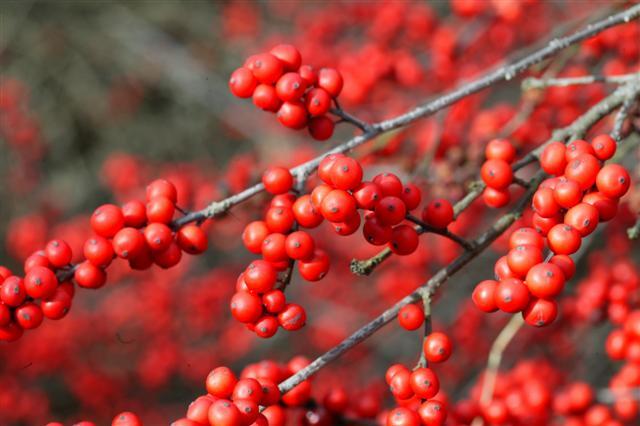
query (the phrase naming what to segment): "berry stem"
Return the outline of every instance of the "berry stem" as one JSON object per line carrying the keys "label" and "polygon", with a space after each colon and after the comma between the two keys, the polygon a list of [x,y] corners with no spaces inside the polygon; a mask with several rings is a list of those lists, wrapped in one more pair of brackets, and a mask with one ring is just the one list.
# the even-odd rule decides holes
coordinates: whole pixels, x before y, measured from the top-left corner
{"label": "berry stem", "polygon": [[432,332],[431,305],[431,296],[428,294],[422,294],[422,298],[424,313],[424,332],[419,350],[420,354],[419,360],[415,368],[428,367],[428,362],[425,356],[423,348],[423,344],[425,340]]}
{"label": "berry stem", "polygon": [[635,79],[640,78],[640,73],[629,73],[631,74],[618,75],[614,76],[594,75],[565,78],[540,78],[530,77],[523,80],[521,84],[521,89],[524,91],[535,89],[542,89],[554,86],[561,87],[565,87],[575,85],[586,85],[595,83],[618,84],[623,84]]}
{"label": "berry stem", "polygon": [[432,233],[443,236],[455,242],[466,250],[470,251],[474,249],[474,245],[470,242],[463,238],[453,233],[446,228],[436,228],[427,224],[416,217],[409,214],[405,216],[407,220],[417,225],[416,231],[420,234],[425,233]]}

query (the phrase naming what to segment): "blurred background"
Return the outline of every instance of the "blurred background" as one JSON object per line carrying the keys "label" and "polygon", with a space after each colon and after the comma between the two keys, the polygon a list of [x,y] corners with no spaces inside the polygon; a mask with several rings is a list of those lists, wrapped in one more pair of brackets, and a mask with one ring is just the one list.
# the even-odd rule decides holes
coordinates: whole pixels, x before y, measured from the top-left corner
{"label": "blurred background", "polygon": [[[359,117],[377,121],[397,114],[540,44],[555,34],[563,34],[623,7],[625,2],[469,1],[435,2],[159,1],[2,1],[0,7],[0,263],[18,272],[24,259],[52,238],[66,238],[78,256],[89,233],[88,217],[99,204],[141,198],[147,183],[161,176],[177,184],[181,208],[196,209],[257,182],[266,165],[291,166],[311,158],[354,135],[349,125],[341,124],[328,142],[313,142],[306,132],[283,129],[274,117],[229,94],[227,76],[249,56],[283,41],[298,46],[306,64],[337,67],[346,77],[341,106]],[[440,237],[425,236],[417,254],[392,260],[367,279],[350,275],[348,265],[351,258],[365,258],[376,252],[357,234],[344,240],[326,229],[312,231],[332,255],[331,273],[316,285],[295,277],[287,296],[308,309],[308,326],[264,341],[230,318],[228,303],[238,274],[252,257],[241,245],[242,227],[261,216],[268,198],[257,197],[210,224],[210,249],[204,256],[188,257],[175,269],[134,272],[115,262],[105,287],[97,291],[79,290],[67,318],[48,321],[15,343],[0,345],[0,425],[32,425],[54,420],[70,422],[86,419],[104,424],[122,409],[136,411],[152,426],[183,416],[189,402],[204,391],[204,379],[211,368],[224,364],[239,369],[264,358],[285,362],[298,353],[313,359],[420,284],[460,252]],[[496,136],[509,136],[522,153],[549,137],[551,130],[568,124],[610,91],[610,86],[592,85],[521,96],[518,79],[469,98],[409,128],[381,138],[356,151],[370,178],[384,169],[421,185],[424,201],[439,197],[457,201],[481,164],[484,144]],[[507,316],[481,314],[469,304],[469,293],[478,280],[491,277],[494,262],[506,246],[503,240],[447,284],[434,308],[435,327],[452,331],[458,348],[451,361],[441,367],[447,393],[455,399],[466,398],[486,358],[487,349]],[[379,401],[389,397],[382,380],[385,367],[396,362],[411,363],[417,357],[420,335],[400,330],[395,322],[324,371],[315,391],[319,394],[349,372],[346,386],[353,394]],[[525,350],[528,357],[547,357],[550,345],[526,345],[545,339],[559,347],[556,363],[573,366],[569,374],[605,386],[612,367],[600,361],[608,325],[570,332],[563,322],[543,330],[524,329],[504,363],[511,366]],[[531,70],[531,75],[624,74],[638,70],[638,22],[561,54]],[[594,238],[590,247],[597,253],[589,263],[584,255],[575,285],[604,262],[637,271],[638,247],[626,241],[624,229],[633,224],[639,195],[632,193],[618,221]],[[458,231],[473,238],[497,216],[476,204],[454,224]],[[604,120],[599,130],[608,131],[612,121]],[[607,256],[596,250],[609,241]],[[606,312],[606,302],[594,308]]]}

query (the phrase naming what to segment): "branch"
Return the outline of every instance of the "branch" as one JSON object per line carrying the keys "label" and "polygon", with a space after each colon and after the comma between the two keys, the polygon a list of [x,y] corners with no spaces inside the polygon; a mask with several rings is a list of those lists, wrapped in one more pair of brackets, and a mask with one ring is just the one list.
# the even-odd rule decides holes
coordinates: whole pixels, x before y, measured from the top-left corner
{"label": "branch", "polygon": [[[618,142],[622,139],[623,127],[625,122],[628,118],[635,103],[639,102],[636,96],[628,96],[624,102],[620,110],[615,119],[612,134],[612,138]],[[634,84],[640,86],[640,78],[638,78]]]}
{"label": "branch", "polygon": [[426,233],[431,233],[443,236],[453,241],[465,249],[470,251],[474,249],[474,245],[470,242],[459,236],[453,233],[446,228],[436,228],[422,221],[414,216],[407,214],[406,219],[411,222],[412,222],[418,226],[416,230],[419,234]]}
{"label": "branch", "polygon": [[[512,165],[515,172],[536,161],[546,146],[553,141],[564,140],[574,135],[580,135],[584,133],[604,117],[620,106],[628,99],[636,99],[640,93],[640,84],[635,84],[631,82],[619,88],[590,109],[567,127],[556,130],[550,139]],[[351,263],[351,271],[358,275],[368,275],[378,266],[391,256],[393,252],[387,247],[368,259],[363,260],[353,259]],[[459,201],[454,206],[454,218],[456,218],[472,204],[482,193],[486,186],[481,180],[475,180],[469,186],[469,192]]]}
{"label": "branch", "polygon": [[420,356],[416,368],[427,367],[429,365],[427,360],[423,349],[423,345],[425,340],[432,332],[432,320],[431,301],[431,297],[427,295],[428,296],[422,296],[422,300],[424,313],[424,332],[420,347]]}
{"label": "branch", "polygon": [[544,89],[552,86],[563,87],[575,85],[586,85],[596,83],[619,84],[623,84],[629,82],[630,80],[639,78],[640,74],[638,72],[629,74],[613,76],[593,75],[577,77],[563,78],[539,78],[531,77],[524,79],[521,85],[521,89],[524,91],[535,89]]}
{"label": "branch", "polygon": [[466,251],[447,266],[441,269],[426,283],[388,309],[333,348],[316,359],[306,367],[280,384],[279,389],[283,394],[288,391],[355,346],[369,337],[378,330],[398,316],[399,309],[409,304],[417,302],[423,298],[432,296],[438,287],[486,249],[489,245],[510,227],[521,215],[544,176],[540,171],[531,181],[531,186],[523,196],[516,207],[510,212],[501,217],[486,231],[472,242],[475,246],[473,251]]}
{"label": "branch", "polygon": [[372,130],[372,125],[369,123],[362,120],[343,110],[335,99],[336,106],[335,108],[331,108],[330,111],[333,114],[341,118],[340,121],[345,122],[352,124],[360,129],[364,132]]}
{"label": "branch", "polygon": [[640,238],[640,217],[633,226],[627,229],[627,233],[628,237],[630,240],[634,240],[638,239],[639,236]]}
{"label": "branch", "polygon": [[[553,39],[544,47],[539,49],[510,65],[506,65],[488,73],[479,78],[412,110],[391,119],[372,124],[361,134],[323,154],[290,170],[295,177],[307,176],[314,171],[325,156],[334,153],[342,153],[347,152],[382,134],[405,126],[418,119],[432,114],[488,87],[501,81],[508,81],[525,71],[529,67],[538,63],[552,56],[561,50],[594,36],[608,28],[628,22],[640,16],[640,5],[635,5],[623,11],[591,24],[569,36]],[[224,200],[214,202],[203,209],[186,215],[175,222],[176,226],[220,216],[224,214],[232,207],[256,195],[265,189],[261,182],[249,188]]]}

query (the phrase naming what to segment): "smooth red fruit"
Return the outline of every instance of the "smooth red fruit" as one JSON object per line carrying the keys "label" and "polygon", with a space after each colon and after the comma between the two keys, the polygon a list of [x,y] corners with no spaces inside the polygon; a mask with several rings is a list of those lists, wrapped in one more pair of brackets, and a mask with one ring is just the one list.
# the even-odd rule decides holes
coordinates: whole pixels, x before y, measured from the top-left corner
{"label": "smooth red fruit", "polygon": [[375,183],[371,182],[363,182],[360,186],[353,191],[353,197],[355,198],[358,209],[373,210],[378,202],[382,197],[382,193],[379,188]]}
{"label": "smooth red fruit", "polygon": [[520,245],[510,250],[507,256],[507,262],[511,271],[519,278],[524,278],[533,266],[542,262],[543,260],[543,254],[541,249],[535,246],[529,245]]}
{"label": "smooth red fruit", "polygon": [[578,182],[572,180],[562,179],[556,185],[553,191],[554,199],[558,205],[566,209],[568,209],[578,204],[581,200],[583,192]]}
{"label": "smooth red fruit", "polygon": [[420,426],[421,422],[419,417],[417,413],[408,408],[402,407],[397,407],[390,411],[387,415],[386,426]]}
{"label": "smooth red fruit", "polygon": [[72,297],[64,288],[65,285],[70,286],[72,285],[68,283],[62,283],[56,290],[53,296],[47,299],[42,300],[41,305],[41,309],[44,316],[49,319],[58,320],[64,317],[68,312],[71,306],[71,301]]}
{"label": "smooth red fruit", "polygon": [[510,165],[505,160],[488,160],[481,166],[481,177],[487,186],[496,189],[505,189],[513,182],[513,172]]}
{"label": "smooth red fruit", "polygon": [[218,367],[211,371],[208,375],[205,383],[207,392],[211,395],[217,398],[229,398],[231,395],[235,387],[238,380],[232,370],[226,367]]}
{"label": "smooth red fruit", "polygon": [[590,154],[581,154],[568,163],[565,169],[565,177],[570,180],[576,181],[580,185],[580,189],[584,191],[590,188],[596,181],[596,177],[600,168],[599,160],[594,156]]}
{"label": "smooth red fruit", "polygon": [[575,140],[566,145],[566,158],[568,163],[579,157],[580,155],[585,154],[594,155],[595,153],[592,146],[587,142],[583,140]]}
{"label": "smooth red fruit", "polygon": [[262,254],[264,259],[274,264],[281,262],[288,262],[289,256],[287,255],[285,242],[287,237],[283,234],[279,233],[274,233],[268,235],[263,242],[262,249]]}
{"label": "smooth red fruit", "polygon": [[472,299],[477,308],[485,312],[495,312],[498,308],[495,302],[495,295],[498,284],[498,282],[494,280],[484,280],[477,284],[472,294]]}
{"label": "smooth red fruit", "polygon": [[404,186],[401,196],[401,198],[405,204],[407,211],[413,210],[419,206],[421,202],[421,191],[416,185],[409,183]]}
{"label": "smooth red fruit", "polygon": [[429,203],[422,212],[422,219],[428,224],[436,228],[443,229],[447,227],[454,219],[454,212],[453,207],[449,201],[444,199],[436,199]]}
{"label": "smooth red fruit", "polygon": [[363,228],[363,234],[366,241],[373,245],[383,245],[388,243],[391,239],[393,235],[393,231],[392,227],[381,224],[375,215],[366,218]]}
{"label": "smooth red fruit", "polygon": [[24,281],[20,277],[14,276],[10,276],[4,280],[0,288],[0,300],[8,306],[15,307],[20,306],[24,301],[27,295],[25,290]]}
{"label": "smooth red fruit", "polygon": [[286,298],[284,294],[281,290],[272,290],[262,295],[262,303],[267,311],[271,313],[277,313],[281,312],[284,308],[286,304]]}
{"label": "smooth red fruit", "polygon": [[291,208],[273,207],[268,209],[265,215],[265,223],[271,232],[286,233],[290,231],[294,225],[295,221],[295,217]]}
{"label": "smooth red fruit", "polygon": [[271,49],[270,53],[281,61],[285,70],[288,71],[296,71],[301,67],[302,58],[300,53],[297,48],[292,45],[288,44],[278,44]]}
{"label": "smooth red fruit", "polygon": [[159,223],[168,224],[172,221],[175,211],[175,205],[169,198],[162,196],[157,196],[148,201],[146,208],[146,215],[150,223]]}
{"label": "smooth red fruit", "polygon": [[430,368],[418,368],[411,373],[410,380],[410,385],[415,395],[422,399],[430,399],[438,393],[439,389],[439,381],[435,373]]}
{"label": "smooth red fruit", "polygon": [[279,98],[284,101],[299,101],[304,94],[307,87],[307,84],[299,74],[294,72],[287,72],[278,79],[276,86],[276,92]]}
{"label": "smooth red fruit", "polygon": [[93,231],[100,236],[107,238],[113,237],[118,231],[124,227],[124,217],[121,209],[117,206],[110,204],[106,204],[97,208],[92,215],[90,220]]}
{"label": "smooth red fruit", "polygon": [[138,200],[134,200],[126,203],[121,208],[124,219],[124,226],[129,227],[139,228],[145,225],[147,221],[146,212],[146,207],[144,203]]}
{"label": "smooth red fruit", "polygon": [[240,67],[231,74],[229,81],[229,88],[234,95],[240,98],[247,98],[251,97],[257,84],[257,80],[249,69],[244,67]]}
{"label": "smooth red fruit", "polygon": [[279,98],[275,88],[273,86],[266,84],[259,84],[253,92],[252,99],[253,104],[257,107],[265,111],[272,112],[278,112],[284,102]]}
{"label": "smooth red fruit", "polygon": [[46,298],[52,297],[58,284],[58,282],[55,273],[50,269],[40,266],[32,268],[25,276],[24,281],[24,288],[27,295],[35,299]]}
{"label": "smooth red fruit", "polygon": [[262,244],[266,236],[270,234],[270,230],[269,229],[264,221],[255,221],[248,224],[245,228],[242,235],[242,239],[245,246],[249,251],[256,254],[260,254],[262,249]]}
{"label": "smooth red fruit", "polygon": [[482,197],[483,195],[483,200],[488,207],[495,208],[500,208],[506,206],[510,202],[511,198],[510,193],[508,189],[500,190],[489,187],[487,187],[483,190]]}
{"label": "smooth red fruit", "polygon": [[562,271],[564,275],[566,281],[572,278],[575,273],[576,267],[574,262],[569,256],[565,255],[554,255],[549,261],[549,263],[553,264],[559,267]]}
{"label": "smooth red fruit", "polygon": [[258,293],[264,293],[272,289],[275,284],[277,277],[276,271],[269,262],[262,260],[255,260],[247,267],[244,273],[244,281],[249,289]]}
{"label": "smooth red fruit", "polygon": [[187,253],[194,255],[196,254],[200,254],[206,251],[208,247],[208,239],[206,234],[200,226],[193,224],[188,224],[179,229],[176,235],[177,239],[177,243],[180,248]]}
{"label": "smooth red fruit", "polygon": [[361,218],[359,214],[355,214],[345,222],[333,222],[332,224],[336,233],[340,235],[345,236],[350,235],[354,233],[359,229],[361,222]]}
{"label": "smooth red fruit", "polygon": [[[150,260],[163,269],[168,269],[176,265],[180,262],[182,255],[182,251],[176,242],[172,241],[165,250],[153,252]],[[149,260],[145,259],[147,255],[143,254],[138,258],[135,258],[130,260],[130,265],[138,264],[138,268],[146,269]]]}
{"label": "smooth red fruit", "polygon": [[307,260],[300,260],[298,263],[298,269],[300,274],[305,280],[314,282],[323,278],[329,270],[330,264],[329,256],[323,250],[316,248],[311,258]]}
{"label": "smooth red fruit", "polygon": [[512,313],[519,312],[526,308],[529,300],[529,291],[521,280],[514,278],[510,278],[500,281],[496,289],[495,296],[495,302],[497,307],[504,312]]}
{"label": "smooth red fruit", "polygon": [[395,254],[404,256],[413,253],[417,249],[419,242],[419,237],[415,229],[411,226],[405,224],[396,226],[392,230],[392,235],[390,243],[390,248]]}
{"label": "smooth red fruit", "polygon": [[237,408],[231,401],[224,399],[219,399],[212,403],[209,409],[208,418],[211,425],[220,426],[238,426],[242,425],[242,416]]}
{"label": "smooth red fruit", "polygon": [[114,252],[120,257],[125,259],[134,258],[140,255],[145,250],[146,242],[142,233],[138,229],[126,227],[122,229],[114,236],[112,241]]}
{"label": "smooth red fruit", "polygon": [[418,410],[418,414],[424,426],[444,426],[447,416],[446,406],[441,402],[435,399],[431,399],[433,400],[426,401],[421,404]]}
{"label": "smooth red fruit", "polygon": [[284,309],[277,316],[279,324],[287,331],[293,331],[297,330],[301,328],[305,325],[306,321],[306,313],[304,309],[299,305],[291,303],[291,304],[286,305]]}
{"label": "smooth red fruit", "polygon": [[317,74],[313,67],[310,65],[302,65],[299,69],[298,71],[307,84],[308,86],[312,86],[316,84],[317,82]]}
{"label": "smooth red fruit", "polygon": [[301,227],[308,228],[314,228],[320,225],[324,219],[315,206],[313,205],[311,195],[305,194],[297,199],[293,204],[292,209],[295,219]]}
{"label": "smooth red fruit", "polygon": [[300,260],[308,259],[313,255],[315,248],[315,243],[312,237],[307,232],[301,231],[297,231],[290,234],[286,237],[285,245],[286,253],[291,259]]}
{"label": "smooth red fruit", "polygon": [[309,132],[312,137],[316,140],[323,141],[328,139],[332,137],[334,131],[335,125],[334,121],[326,115],[311,118],[309,122]]}
{"label": "smooth red fruit", "polygon": [[135,414],[131,412],[126,411],[116,415],[112,421],[111,426],[142,426],[143,424],[139,417]]}
{"label": "smooth red fruit", "polygon": [[373,183],[375,183],[381,191],[383,196],[390,196],[401,197],[403,186],[402,182],[395,174],[389,173],[380,173],[373,178]]}
{"label": "smooth red fruit", "polygon": [[51,265],[57,268],[63,267],[67,265],[71,262],[72,256],[72,251],[70,247],[66,242],[62,240],[56,239],[48,242],[45,248],[45,253]]}
{"label": "smooth red fruit", "polygon": [[102,287],[106,282],[106,272],[100,268],[87,261],[77,265],[74,275],[74,279],[80,287],[96,289]]}
{"label": "smooth red fruit", "polygon": [[262,182],[264,185],[266,191],[274,195],[287,193],[293,187],[293,177],[287,168],[273,166],[264,171],[262,178]]}
{"label": "smooth red fruit", "polygon": [[26,303],[15,309],[15,319],[17,323],[21,328],[25,329],[34,329],[38,327],[42,323],[43,319],[43,314],[41,308],[37,305],[33,303]]}
{"label": "smooth red fruit", "polygon": [[317,173],[321,180],[326,184],[331,184],[333,169],[334,164],[336,160],[345,156],[341,153],[333,153],[335,154],[330,154],[324,157],[319,164],[318,168]]}
{"label": "smooth red fruit", "polygon": [[560,210],[560,206],[554,198],[554,191],[549,188],[539,188],[535,193],[532,199],[532,206],[535,212],[539,214],[542,218],[549,218],[553,217],[558,214]]}
{"label": "smooth red fruit", "polygon": [[343,190],[332,190],[323,198],[320,211],[326,219],[332,222],[343,222],[347,220],[352,216],[357,213],[357,206],[354,198],[347,192]]}
{"label": "smooth red fruit", "polygon": [[592,233],[597,227],[599,219],[599,213],[596,207],[586,203],[580,203],[568,210],[565,214],[564,223],[571,226],[579,232],[582,237],[584,237]]}
{"label": "smooth red fruit", "polygon": [[555,297],[560,294],[564,287],[565,279],[564,273],[560,267],[552,263],[539,263],[531,268],[527,274],[526,279],[526,284],[531,294],[539,298],[549,299]]}
{"label": "smooth red fruit", "polygon": [[275,56],[269,53],[264,53],[251,56],[244,65],[249,68],[257,80],[261,83],[268,84],[275,84],[283,73],[284,69],[283,63]]}
{"label": "smooth red fruit", "polygon": [[375,208],[375,214],[379,221],[382,225],[391,226],[398,224],[404,220],[406,213],[406,207],[404,203],[400,198],[392,196],[385,196],[377,204]]}
{"label": "smooth red fruit", "polygon": [[175,204],[177,201],[177,189],[173,183],[165,179],[157,179],[150,183],[146,188],[146,201],[150,201],[155,198],[164,197],[168,199]]}
{"label": "smooth red fruit", "polygon": [[509,240],[509,247],[512,249],[518,246],[524,245],[528,245],[536,247],[543,251],[545,246],[543,237],[533,228],[529,227],[523,227],[516,230],[510,235]]}
{"label": "smooth red fruit", "polygon": [[540,165],[545,172],[552,175],[559,176],[563,174],[567,164],[566,153],[566,147],[562,142],[554,141],[547,145],[544,149],[540,157]]}
{"label": "smooth red fruit", "polygon": [[502,160],[510,164],[514,160],[516,155],[516,151],[512,144],[508,140],[504,139],[492,139],[487,145],[485,149],[485,155],[487,159]]}
{"label": "smooth red fruit", "polygon": [[389,383],[390,389],[394,397],[400,400],[405,400],[410,398],[415,394],[411,387],[411,371],[404,369],[400,369],[390,378]]}
{"label": "smooth red fruit", "polygon": [[317,73],[318,78],[317,85],[321,88],[325,90],[334,98],[340,95],[343,85],[343,79],[340,73],[336,70],[332,68],[321,68]]}
{"label": "smooth red fruit", "polygon": [[446,361],[451,356],[452,350],[452,342],[446,334],[439,332],[433,332],[426,337],[423,343],[423,350],[425,357],[428,362],[438,363]]}
{"label": "smooth red fruit", "polygon": [[569,255],[575,253],[580,248],[581,242],[581,237],[579,232],[569,225],[563,224],[557,224],[547,233],[547,242],[550,249],[556,254],[562,254]]}
{"label": "smooth red fruit", "polygon": [[540,327],[550,324],[554,321],[557,316],[557,303],[551,300],[540,299],[532,298],[525,310],[522,312],[523,317],[527,323],[533,326]]}
{"label": "smooth red fruit", "polygon": [[330,111],[332,99],[330,94],[325,90],[321,88],[313,88],[306,94],[305,99],[305,104],[308,111],[310,115],[315,116],[320,116],[324,115]]}
{"label": "smooth red fruit", "polygon": [[422,326],[424,322],[425,316],[424,310],[416,304],[408,304],[400,309],[398,316],[398,320],[401,326],[407,330],[415,330]]}
{"label": "smooth red fruit", "polygon": [[352,190],[358,187],[362,183],[363,171],[361,165],[357,160],[349,157],[339,157],[341,158],[336,158],[330,172],[331,184],[335,189],[348,190]]}
{"label": "smooth red fruit", "polygon": [[510,268],[507,261],[507,257],[506,255],[499,258],[496,262],[494,268],[494,274],[497,280],[502,280],[508,278],[515,278],[516,275]]}
{"label": "smooth red fruit", "polygon": [[596,136],[591,142],[591,145],[594,151],[594,155],[601,161],[605,161],[613,157],[616,151],[617,146],[615,140],[610,136],[606,134]]}
{"label": "smooth red fruit", "polygon": [[545,237],[551,228],[557,224],[562,223],[563,218],[559,212],[556,216],[549,218],[545,218],[534,212],[532,216],[532,225],[538,233]]}
{"label": "smooth red fruit", "polygon": [[145,227],[143,234],[147,244],[151,250],[159,251],[166,250],[173,240],[173,235],[171,229],[167,225],[160,223],[151,223]]}
{"label": "smooth red fruit", "polygon": [[629,174],[625,168],[618,164],[607,164],[597,173],[596,182],[597,187],[600,192],[607,197],[614,199],[617,199],[626,194],[630,186],[630,178]]}
{"label": "smooth red fruit", "polygon": [[307,124],[307,112],[305,106],[300,102],[295,101],[291,102],[284,102],[278,111],[277,116],[280,123],[286,127],[294,129],[303,129]]}

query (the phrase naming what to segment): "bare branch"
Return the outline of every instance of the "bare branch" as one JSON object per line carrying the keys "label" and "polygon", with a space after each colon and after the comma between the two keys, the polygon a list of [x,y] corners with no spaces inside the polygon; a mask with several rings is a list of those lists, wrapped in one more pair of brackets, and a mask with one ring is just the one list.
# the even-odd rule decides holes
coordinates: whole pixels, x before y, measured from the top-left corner
{"label": "bare branch", "polygon": [[597,83],[618,84],[623,84],[640,77],[640,73],[631,73],[622,75],[612,76],[594,75],[577,77],[561,78],[539,78],[531,77],[527,78],[520,84],[523,91],[535,89],[542,89],[554,86],[561,87],[576,85],[585,85]]}

